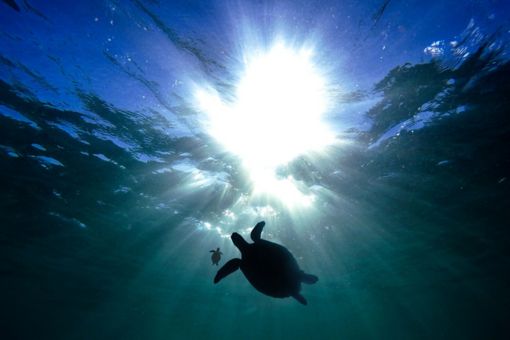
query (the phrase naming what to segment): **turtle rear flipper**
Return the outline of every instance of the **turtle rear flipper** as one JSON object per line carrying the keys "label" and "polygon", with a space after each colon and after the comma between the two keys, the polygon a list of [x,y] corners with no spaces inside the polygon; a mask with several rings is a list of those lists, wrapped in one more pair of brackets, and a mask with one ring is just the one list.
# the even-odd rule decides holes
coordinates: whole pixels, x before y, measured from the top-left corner
{"label": "turtle rear flipper", "polygon": [[296,293],[291,296],[293,297],[299,302],[304,305],[307,305],[307,301],[300,293]]}
{"label": "turtle rear flipper", "polygon": [[223,267],[219,269],[214,279],[214,283],[216,284],[217,283],[225,277],[232,273],[238,269],[239,269],[241,263],[241,259],[236,258],[227,262]]}
{"label": "turtle rear flipper", "polygon": [[252,230],[250,235],[251,239],[255,242],[259,240],[260,240],[262,231],[264,226],[265,226],[265,222],[264,221],[260,221],[262,222],[257,223],[255,227]]}
{"label": "turtle rear flipper", "polygon": [[314,275],[310,274],[307,274],[302,271],[301,272],[301,282],[308,284],[313,284],[317,282],[318,281],[318,277]]}

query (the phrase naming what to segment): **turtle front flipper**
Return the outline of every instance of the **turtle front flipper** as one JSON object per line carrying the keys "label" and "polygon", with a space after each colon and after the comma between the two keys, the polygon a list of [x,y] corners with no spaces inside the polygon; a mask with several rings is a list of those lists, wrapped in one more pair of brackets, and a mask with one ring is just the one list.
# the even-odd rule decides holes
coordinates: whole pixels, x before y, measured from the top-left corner
{"label": "turtle front flipper", "polygon": [[241,235],[235,232],[231,235],[231,238],[234,244],[241,252],[242,253],[246,250],[249,244],[247,243]]}
{"label": "turtle front flipper", "polygon": [[256,224],[256,225],[251,232],[250,236],[253,241],[255,242],[261,239],[261,235],[264,225],[265,227],[265,223],[266,222],[262,221]]}
{"label": "turtle front flipper", "polygon": [[214,279],[214,283],[216,284],[217,283],[225,277],[237,270],[239,269],[241,263],[241,259],[236,258],[227,262],[223,267],[219,269]]}

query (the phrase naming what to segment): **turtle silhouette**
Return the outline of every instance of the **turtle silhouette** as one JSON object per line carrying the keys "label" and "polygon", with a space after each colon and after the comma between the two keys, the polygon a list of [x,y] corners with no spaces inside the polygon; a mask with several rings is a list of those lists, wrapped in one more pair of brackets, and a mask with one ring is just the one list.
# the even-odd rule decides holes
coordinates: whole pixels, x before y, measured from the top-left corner
{"label": "turtle silhouette", "polygon": [[301,287],[301,283],[312,284],[316,283],[318,279],[315,275],[307,274],[300,269],[294,257],[284,246],[265,240],[261,239],[261,235],[265,222],[261,221],[255,225],[251,232],[251,239],[255,242],[251,244],[245,241],[241,235],[237,233],[232,233],[231,238],[234,244],[241,252],[241,259],[237,258],[231,259],[222,267],[218,271],[214,279],[215,284],[238,269],[240,269],[251,284],[260,292],[269,296],[277,298],[293,297],[302,304],[306,305],[307,301],[300,293]]}
{"label": "turtle silhouette", "polygon": [[223,254],[220,250],[220,248],[215,249],[217,250],[210,250],[210,252],[214,254],[211,255],[212,264],[214,265],[218,265],[218,264],[221,259],[221,255]]}

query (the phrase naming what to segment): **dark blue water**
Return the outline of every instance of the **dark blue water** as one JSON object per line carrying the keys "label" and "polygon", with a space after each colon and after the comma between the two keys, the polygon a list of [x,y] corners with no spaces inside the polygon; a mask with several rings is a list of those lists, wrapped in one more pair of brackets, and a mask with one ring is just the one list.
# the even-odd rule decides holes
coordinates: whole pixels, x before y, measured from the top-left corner
{"label": "dark blue water", "polygon": [[[0,3],[0,339],[507,339],[510,335],[510,232],[507,225],[510,218],[510,137],[510,65],[508,57],[509,6],[507,1],[328,1],[306,2],[95,1],[85,2],[5,0]],[[318,283],[301,287],[309,305],[303,306],[293,298],[277,299],[258,293],[238,270],[214,286],[215,271],[230,259],[241,255],[228,236],[237,231],[249,241],[249,231],[260,219],[267,222],[262,238],[287,246],[303,270],[319,277]],[[307,65],[292,69],[292,54],[270,71],[259,69],[254,75],[268,74],[262,87],[239,92],[252,57],[271,52],[278,42],[289,51],[308,51],[323,81],[327,104],[321,120],[333,138],[316,149],[305,144],[321,139],[312,121],[299,120],[318,107],[313,105],[300,111],[314,81],[296,78]],[[214,130],[214,115],[233,114],[220,131]],[[220,247],[223,255],[218,267],[211,264],[209,250]],[[199,91],[207,91],[219,106],[201,104]],[[276,77],[289,67],[288,81]],[[273,177],[260,179],[268,168]],[[275,100],[275,112],[268,99]]]}

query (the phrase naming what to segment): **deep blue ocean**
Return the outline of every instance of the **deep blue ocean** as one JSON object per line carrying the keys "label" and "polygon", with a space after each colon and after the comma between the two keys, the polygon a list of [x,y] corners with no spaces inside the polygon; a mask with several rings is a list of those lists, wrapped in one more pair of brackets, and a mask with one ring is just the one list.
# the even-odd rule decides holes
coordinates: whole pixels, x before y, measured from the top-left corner
{"label": "deep blue ocean", "polygon": [[[403,0],[325,1],[1,0],[0,9],[0,339],[510,339],[510,65],[509,56],[510,4],[507,0],[431,1]],[[273,298],[255,290],[239,269],[214,285],[215,273],[230,259],[242,257],[229,235],[237,231],[251,244],[250,229],[262,219],[267,223],[261,238],[283,245],[291,252],[302,270],[320,278],[316,284],[302,284],[301,293],[309,303],[305,306],[293,298]],[[210,251],[221,248],[219,265],[213,265]]]}

